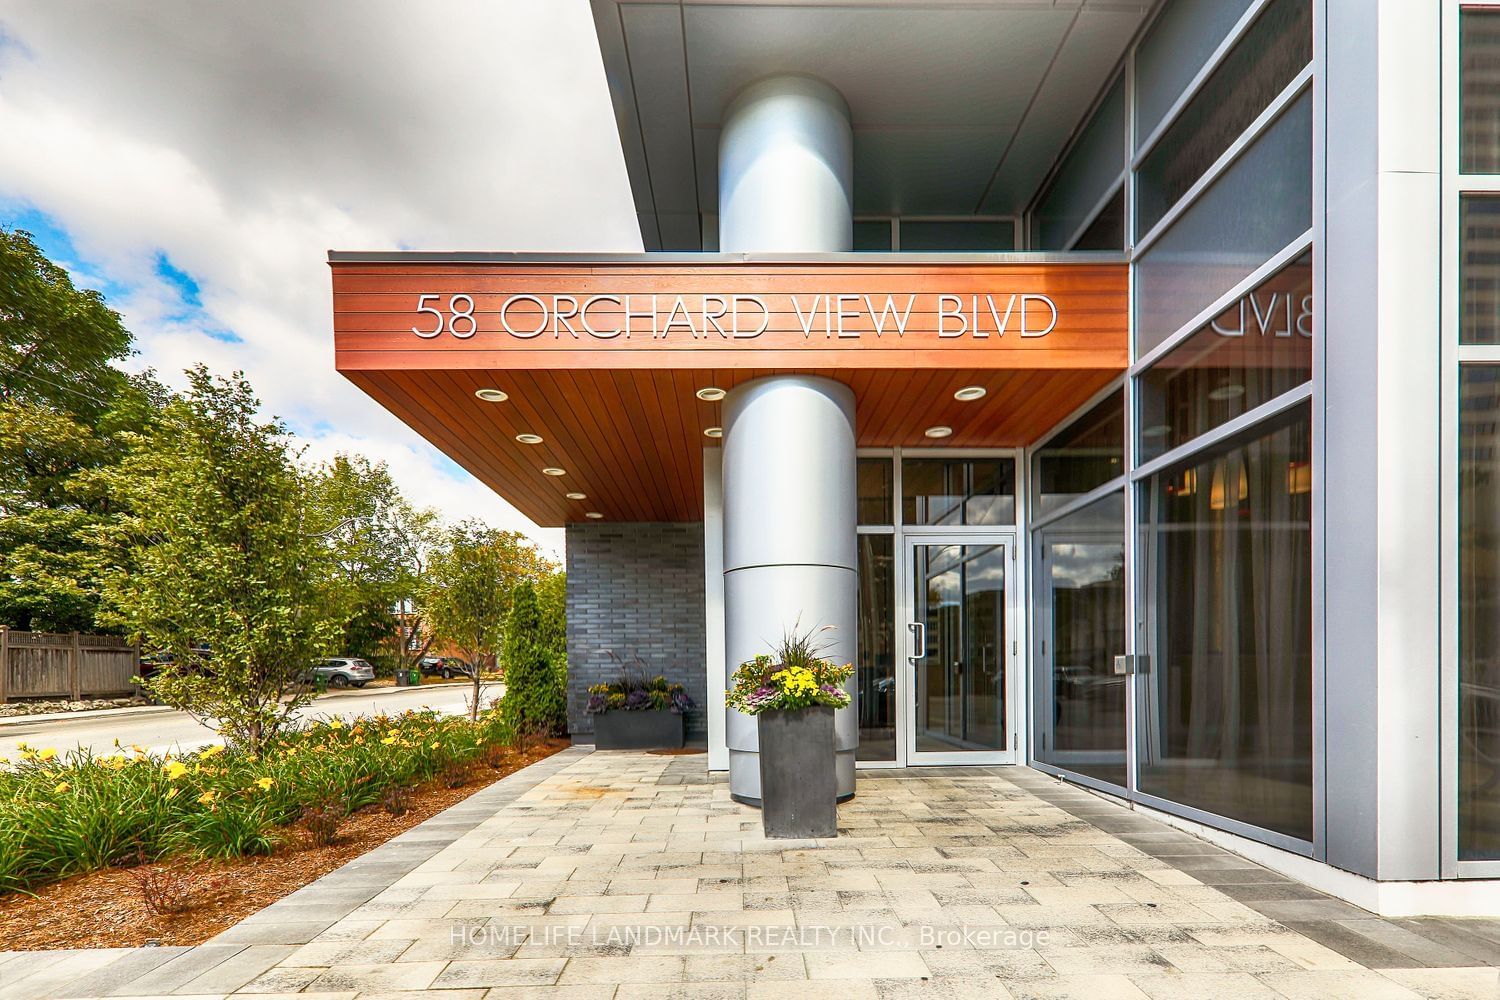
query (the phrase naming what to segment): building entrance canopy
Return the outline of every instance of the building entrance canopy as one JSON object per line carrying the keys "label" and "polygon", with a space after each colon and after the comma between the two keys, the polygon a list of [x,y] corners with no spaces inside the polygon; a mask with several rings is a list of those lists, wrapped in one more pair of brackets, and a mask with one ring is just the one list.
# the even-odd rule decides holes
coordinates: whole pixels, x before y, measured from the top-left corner
{"label": "building entrance canopy", "polygon": [[[826,375],[854,389],[858,446],[932,445],[926,429],[951,427],[945,446],[1008,447],[1028,445],[1125,369],[1127,361],[1126,265],[1117,258],[1092,254],[922,255],[822,254],[799,258],[728,254],[554,256],[332,252],[336,365],[343,374],[540,525],[560,525],[595,513],[614,520],[694,521],[702,518],[702,449],[723,425],[718,393],[762,375],[791,372]],[[986,390],[978,401],[956,401],[954,392],[970,385]]]}

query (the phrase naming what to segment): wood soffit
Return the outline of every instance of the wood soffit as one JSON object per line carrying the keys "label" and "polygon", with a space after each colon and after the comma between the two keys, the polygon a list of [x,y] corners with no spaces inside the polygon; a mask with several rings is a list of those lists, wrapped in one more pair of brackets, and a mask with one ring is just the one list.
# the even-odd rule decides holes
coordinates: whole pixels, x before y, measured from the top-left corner
{"label": "wood soffit", "polygon": [[[823,375],[849,384],[856,394],[856,433],[860,447],[1013,448],[1030,444],[1119,375],[1127,364],[1126,267],[1119,262],[987,261],[870,257],[790,262],[719,260],[656,261],[647,256],[477,260],[432,259],[436,255],[339,255],[332,260],[336,368],[355,384],[541,526],[581,521],[590,510],[616,521],[698,521],[703,515],[703,449],[719,443],[703,433],[722,424],[722,403],[696,397],[707,386],[726,390],[754,378],[790,370]],[[964,403],[953,397],[962,386],[983,386],[984,398]],[[937,443],[923,434],[934,425],[951,426],[953,435]],[[489,403],[474,396],[479,389],[500,389],[508,399]],[[1020,336],[1023,296],[1028,334],[1052,326],[1043,336]],[[733,336],[736,305],[743,335],[764,326],[756,336]],[[608,334],[623,327],[630,310],[630,337]],[[575,306],[601,336],[586,333]],[[516,435],[537,435],[541,443],[523,444]],[[895,314],[903,312],[903,333],[895,333]]]}

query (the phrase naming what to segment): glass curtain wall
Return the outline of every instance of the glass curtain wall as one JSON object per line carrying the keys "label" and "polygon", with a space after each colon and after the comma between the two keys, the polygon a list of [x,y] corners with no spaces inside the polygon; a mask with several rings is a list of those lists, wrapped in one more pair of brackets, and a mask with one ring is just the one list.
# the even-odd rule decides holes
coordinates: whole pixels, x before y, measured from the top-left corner
{"label": "glass curtain wall", "polygon": [[1500,165],[1500,9],[1464,8],[1459,15],[1460,69],[1459,106],[1459,266],[1457,464],[1458,486],[1457,562],[1458,584],[1457,852],[1459,862],[1500,862],[1500,353],[1500,197],[1495,181]]}
{"label": "glass curtain wall", "polygon": [[1124,474],[1125,417],[1123,388],[1115,389],[1037,447],[1031,455],[1032,529],[1033,758],[1041,763],[1123,788],[1127,784],[1126,751],[1127,677],[1114,670],[1115,658],[1127,652]]}
{"label": "glass curtain wall", "polygon": [[1130,226],[1134,246],[1131,489],[1136,672],[1133,678],[1136,798],[1296,850],[1310,852],[1314,835],[1312,383],[1314,351],[1312,1],[1170,0],[1147,30],[1132,59]]}
{"label": "glass curtain wall", "polygon": [[1139,688],[1139,788],[1143,792],[1305,841],[1312,841],[1312,527],[1310,407],[1305,404],[1238,437],[1198,452],[1148,478],[1139,495],[1143,506],[1138,551],[1145,582],[1141,592],[1149,660]]}

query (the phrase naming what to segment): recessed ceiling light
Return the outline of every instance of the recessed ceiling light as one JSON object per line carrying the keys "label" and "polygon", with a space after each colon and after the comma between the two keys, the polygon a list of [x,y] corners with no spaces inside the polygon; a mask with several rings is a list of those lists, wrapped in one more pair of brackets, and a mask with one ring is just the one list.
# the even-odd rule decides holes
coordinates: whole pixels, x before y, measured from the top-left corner
{"label": "recessed ceiling light", "polygon": [[570,500],[579,501],[586,499],[586,494],[579,492],[570,492],[565,494],[565,497]]}
{"label": "recessed ceiling light", "polygon": [[482,388],[475,390],[474,395],[479,399],[487,402],[498,403],[506,401],[509,398],[507,393],[501,390],[493,388]]}
{"label": "recessed ceiling light", "polygon": [[1245,394],[1245,386],[1238,384],[1226,384],[1210,391],[1208,395],[1211,400],[1218,401],[1225,401],[1239,398]]}
{"label": "recessed ceiling light", "polygon": [[700,400],[712,402],[722,400],[727,394],[724,389],[710,386],[697,390],[695,394]]}
{"label": "recessed ceiling light", "polygon": [[590,519],[602,519],[604,515],[602,513],[590,511],[585,514],[586,517]]}
{"label": "recessed ceiling light", "polygon": [[550,476],[559,477],[567,474],[564,469],[556,467],[547,467],[542,469],[543,474]]}
{"label": "recessed ceiling light", "polygon": [[923,434],[927,437],[936,439],[949,437],[953,433],[951,427],[943,425],[937,425],[926,429]]}
{"label": "recessed ceiling light", "polygon": [[718,426],[706,428],[703,432],[706,437],[717,439],[722,438],[723,434],[722,428]]}
{"label": "recessed ceiling light", "polygon": [[959,388],[954,394],[954,398],[960,401],[973,401],[983,398],[987,393],[987,389],[982,386],[972,385]]}
{"label": "recessed ceiling light", "polygon": [[515,440],[521,443],[529,445],[535,445],[543,443],[543,439],[538,435],[530,433],[522,433],[515,436]]}

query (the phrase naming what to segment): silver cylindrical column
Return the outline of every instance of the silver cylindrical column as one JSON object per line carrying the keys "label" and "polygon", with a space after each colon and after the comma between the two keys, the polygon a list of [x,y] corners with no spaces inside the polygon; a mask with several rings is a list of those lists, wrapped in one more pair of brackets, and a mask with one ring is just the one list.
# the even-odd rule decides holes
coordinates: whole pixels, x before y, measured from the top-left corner
{"label": "silver cylindrical column", "polygon": [[[823,377],[790,374],[760,378],[733,389],[725,401],[722,461],[726,672],[760,653],[769,653],[787,630],[832,626],[824,655],[840,664],[854,661],[856,617],[856,469],[854,393],[847,385]],[[756,719],[730,709],[726,726],[732,796],[756,803],[761,799]],[[858,739],[857,704],[836,712],[835,721],[839,797],[854,793],[854,762]],[[847,688],[856,695],[853,677]]]}
{"label": "silver cylindrical column", "polygon": [[848,105],[836,89],[821,81],[807,76],[787,75],[764,78],[739,91],[723,115],[719,149],[719,196],[720,250],[728,252],[809,252],[852,250],[852,130]]}

